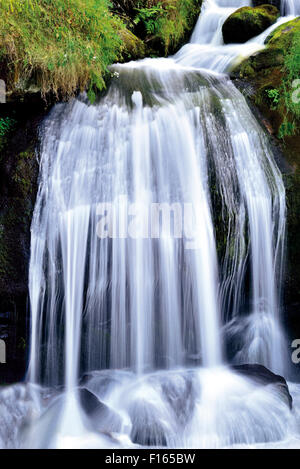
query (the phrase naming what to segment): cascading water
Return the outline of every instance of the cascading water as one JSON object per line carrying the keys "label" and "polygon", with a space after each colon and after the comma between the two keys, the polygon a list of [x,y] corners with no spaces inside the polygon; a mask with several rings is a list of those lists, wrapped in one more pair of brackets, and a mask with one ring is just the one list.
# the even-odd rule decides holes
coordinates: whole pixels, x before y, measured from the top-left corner
{"label": "cascading water", "polygon": [[282,15],[288,16],[289,15],[295,16],[300,15],[300,5],[298,0],[282,0],[281,9]]}
{"label": "cascading water", "polygon": [[[43,418],[30,427],[23,444],[28,447],[112,446],[118,443],[95,437],[95,431],[113,432],[122,446],[133,444],[175,447],[218,447],[236,444],[266,443],[283,439],[292,426],[291,414],[283,399],[269,387],[267,391],[225,367],[228,344],[233,351],[231,358],[234,363],[261,363],[276,372],[285,373],[284,338],[281,328],[279,300],[285,231],[285,189],[265,133],[255,120],[244,99],[224,72],[240,57],[260,49],[271,28],[260,38],[243,45],[222,46],[221,28],[226,17],[237,8],[251,2],[234,0],[206,0],[190,43],[169,59],[150,59],[111,67],[112,79],[107,94],[95,105],[90,105],[84,97],[55,107],[43,128],[40,184],[32,228],[32,249],[30,267],[30,291],[32,314],[32,339],[29,375],[31,383],[45,384],[52,390],[58,385],[65,384],[63,399],[59,396]],[[106,410],[91,428],[80,406],[83,388],[101,401]]]}

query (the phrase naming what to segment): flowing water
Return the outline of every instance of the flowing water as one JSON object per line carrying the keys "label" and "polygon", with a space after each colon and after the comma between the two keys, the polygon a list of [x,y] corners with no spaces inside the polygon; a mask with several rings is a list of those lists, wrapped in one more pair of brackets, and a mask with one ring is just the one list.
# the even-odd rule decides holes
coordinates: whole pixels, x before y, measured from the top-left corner
{"label": "flowing water", "polygon": [[295,16],[300,15],[300,4],[298,0],[282,0],[282,4],[281,9],[282,14],[286,16],[291,15]]}
{"label": "flowing water", "polygon": [[[235,9],[251,2],[235,0],[206,0],[190,42],[170,59],[149,59],[111,67],[111,82],[107,92],[94,106],[83,96],[69,103],[56,106],[43,125],[40,181],[32,228],[30,279],[32,330],[29,384],[6,390],[6,429],[16,421],[31,421],[21,433],[0,431],[0,445],[7,447],[129,447],[133,446],[202,447],[266,444],[297,438],[297,411],[291,413],[282,394],[275,385],[261,386],[228,368],[227,364],[259,363],[284,376],[288,367],[287,349],[280,317],[280,289],[284,255],[286,207],[284,186],[265,132],[256,121],[243,97],[226,74],[236,61],[264,47],[264,42],[273,27],[245,45],[223,45],[221,29],[224,21]],[[95,406],[93,417],[87,415],[86,405]],[[14,412],[10,404],[15,398],[20,402]],[[294,401],[298,402],[299,389],[294,387]],[[278,19],[278,25],[290,18]]]}

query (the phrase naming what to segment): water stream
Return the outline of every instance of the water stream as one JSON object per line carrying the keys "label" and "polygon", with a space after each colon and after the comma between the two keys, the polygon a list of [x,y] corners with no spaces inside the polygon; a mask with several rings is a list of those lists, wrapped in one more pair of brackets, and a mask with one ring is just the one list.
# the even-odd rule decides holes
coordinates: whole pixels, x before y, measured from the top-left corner
{"label": "water stream", "polygon": [[[107,92],[95,105],[90,105],[85,95],[66,104],[57,105],[46,120],[42,130],[42,151],[39,189],[32,227],[30,274],[30,293],[32,316],[31,352],[28,385],[9,392],[22,394],[22,412],[32,417],[21,437],[0,435],[3,446],[48,447],[109,447],[154,446],[207,448],[240,445],[263,445],[298,439],[297,409],[292,414],[283,397],[272,386],[262,387],[234,372],[228,364],[258,363],[284,376],[288,367],[287,348],[281,321],[280,290],[284,256],[286,214],[285,189],[266,134],[252,114],[243,96],[234,86],[226,72],[239,60],[263,48],[266,37],[277,25],[290,19],[286,16],[259,37],[243,45],[223,45],[221,28],[224,21],[236,8],[251,4],[241,0],[205,0],[191,41],[174,56],[167,59],[149,59],[111,67],[111,82]],[[93,418],[83,410],[91,397],[99,403]],[[285,15],[296,15],[296,2],[286,1]],[[299,401],[299,388],[293,388],[295,402]]]}

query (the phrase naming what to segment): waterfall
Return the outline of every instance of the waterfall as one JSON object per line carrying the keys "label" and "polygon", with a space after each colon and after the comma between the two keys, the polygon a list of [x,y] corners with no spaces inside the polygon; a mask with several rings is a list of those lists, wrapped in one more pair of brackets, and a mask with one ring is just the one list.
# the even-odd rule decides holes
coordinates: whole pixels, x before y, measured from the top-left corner
{"label": "waterfall", "polygon": [[298,1],[299,0],[282,0],[281,11],[283,16],[284,15],[288,16],[290,15],[295,16],[300,15],[300,5]]}
{"label": "waterfall", "polygon": [[[235,363],[260,363],[281,374],[285,369],[284,352],[285,348],[280,316],[280,289],[284,252],[285,228],[285,189],[265,132],[256,121],[243,97],[225,73],[237,59],[264,47],[262,38],[240,45],[223,46],[221,31],[224,20],[237,8],[251,3],[243,0],[206,0],[190,43],[169,59],[149,59],[111,67],[111,82],[105,95],[92,106],[84,95],[68,103],[56,105],[42,128],[42,136],[39,189],[32,226],[30,272],[29,282],[32,316],[31,354],[29,371],[30,382],[50,385],[64,384],[68,395],[68,428],[72,427],[69,417],[80,412],[75,404],[81,375],[93,372],[89,387],[94,393],[102,381],[109,382],[110,393],[101,396],[103,402],[126,419],[123,428],[138,428],[131,438],[138,442],[153,441],[155,445],[215,445],[257,441],[251,429],[252,411],[263,430],[262,442],[283,436],[285,412],[275,398],[260,396],[257,407],[248,399],[249,418],[240,429],[238,418],[222,423],[220,437],[216,402],[223,402],[225,408],[232,412],[226,393],[233,393],[234,399],[253,393],[254,388],[222,368],[228,360],[227,347],[234,351],[229,359]],[[195,397],[203,387],[202,400],[179,441],[173,436],[180,431],[171,425],[159,431],[157,422],[169,422],[170,417],[164,392],[168,389],[180,400],[185,393]],[[140,437],[146,422],[156,418],[152,436]],[[216,379],[224,382],[224,393],[215,393]],[[96,375],[100,370],[116,370],[113,375]],[[258,405],[267,406],[263,418]],[[205,407],[206,419],[198,417]],[[270,416],[278,415],[275,426]],[[199,375],[189,371],[200,368]]]}

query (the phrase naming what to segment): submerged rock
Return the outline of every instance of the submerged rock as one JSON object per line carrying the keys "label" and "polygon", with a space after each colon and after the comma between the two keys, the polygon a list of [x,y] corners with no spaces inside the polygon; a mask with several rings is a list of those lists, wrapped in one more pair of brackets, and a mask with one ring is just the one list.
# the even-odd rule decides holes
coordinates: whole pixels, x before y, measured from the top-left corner
{"label": "submerged rock", "polygon": [[245,364],[243,365],[233,366],[233,369],[238,373],[245,377],[249,378],[260,385],[265,386],[271,385],[275,385],[277,390],[279,394],[286,402],[290,409],[292,409],[293,400],[292,400],[286,380],[282,377],[273,373],[268,369],[261,365],[257,364]]}
{"label": "submerged rock", "polygon": [[225,22],[222,29],[225,44],[234,43],[243,43],[260,34],[273,24],[275,23],[279,16],[279,11],[275,6],[269,5],[263,5],[255,8],[249,7],[243,7],[234,12]]}
{"label": "submerged rock", "polygon": [[83,409],[88,417],[92,425],[93,430],[100,433],[109,434],[114,432],[118,432],[121,430],[122,422],[121,417],[115,412],[110,408],[102,402],[91,392],[88,389],[82,388],[79,391],[80,402]]}

